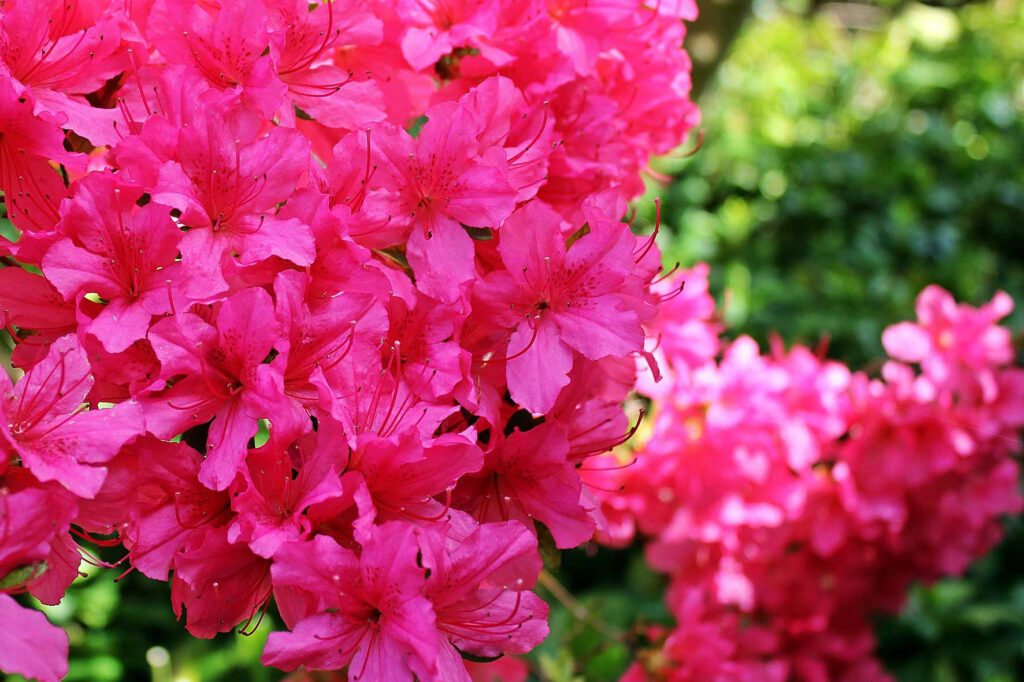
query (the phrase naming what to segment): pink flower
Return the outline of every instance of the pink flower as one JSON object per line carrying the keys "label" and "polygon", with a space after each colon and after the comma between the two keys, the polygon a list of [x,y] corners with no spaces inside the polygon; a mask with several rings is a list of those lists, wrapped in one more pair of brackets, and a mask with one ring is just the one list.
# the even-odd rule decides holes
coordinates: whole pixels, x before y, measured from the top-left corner
{"label": "pink flower", "polygon": [[239,292],[210,311],[210,323],[197,313],[183,313],[155,324],[148,335],[161,364],[161,377],[166,383],[165,390],[148,395],[143,403],[149,431],[162,438],[168,438],[213,419],[209,429],[207,458],[200,468],[199,480],[217,491],[227,488],[241,470],[249,439],[256,433],[260,417],[274,415],[276,419],[286,419],[290,412],[283,390],[283,379],[279,371],[264,362],[280,340],[270,297],[263,289],[251,288]]}
{"label": "pink flower", "polygon": [[482,151],[476,137],[477,121],[465,105],[445,103],[427,110],[428,120],[415,140],[402,130],[381,127],[373,130],[372,143],[379,151],[379,181],[392,193],[387,204],[392,227],[409,226],[407,253],[420,291],[445,302],[451,302],[460,296],[461,286],[475,277],[473,241],[461,226],[497,228],[514,208],[515,190],[508,184],[505,152],[497,147]]}
{"label": "pink flower", "polygon": [[480,0],[398,0],[395,9],[399,19],[407,28],[402,38],[402,51],[406,59],[413,68],[419,70],[426,68],[457,47],[465,47],[473,37],[491,35],[497,27],[497,5]]}
{"label": "pink flower", "polygon": [[275,586],[291,586],[316,594],[322,606],[297,622],[290,632],[275,632],[270,635],[262,659],[265,664],[289,670],[301,665],[314,669],[338,669],[348,666],[349,679],[410,681],[436,679],[439,639],[431,603],[423,594],[425,570],[417,565],[418,549],[413,527],[397,521],[379,526],[358,555],[342,548],[326,536],[316,536],[311,543],[293,543],[278,552],[272,571]]}
{"label": "pink flower", "polygon": [[470,680],[459,652],[485,657],[494,657],[506,653],[526,653],[539,644],[548,634],[546,619],[549,607],[529,590],[541,568],[535,537],[520,523],[486,524],[476,526],[464,519],[454,519],[447,535],[432,529],[420,534],[422,562],[429,571],[425,593],[433,604],[438,631],[443,635],[439,657],[440,674],[444,680]]}
{"label": "pink flower", "polygon": [[[47,345],[60,337],[75,331],[77,327],[76,304],[65,301],[58,290],[45,278],[17,267],[0,268],[0,322],[13,337],[18,337],[11,327],[35,331],[28,338],[20,340],[11,357],[12,364],[25,369],[45,357]],[[83,301],[83,308],[89,308]]]}
{"label": "pink flower", "polygon": [[409,300],[394,296],[390,301],[389,310],[391,323],[388,346],[395,349],[392,353],[401,356],[401,372],[414,392],[432,399],[438,399],[453,392],[466,376],[470,358],[469,353],[456,342],[455,336],[461,329],[461,323],[465,316],[455,306],[442,304],[411,291]]}
{"label": "pink flower", "polygon": [[414,433],[385,439],[373,434],[362,434],[350,454],[347,470],[360,472],[380,516],[433,520],[441,517],[447,509],[432,498],[451,492],[460,477],[480,470],[485,458],[476,445],[454,434],[447,434],[436,439],[426,448],[420,445]]}
{"label": "pink flower", "polygon": [[[897,360],[920,363],[926,375],[940,383],[950,381],[963,382],[966,388],[977,382],[986,396],[995,396],[994,379],[986,367],[1009,362],[1013,356],[1009,331],[995,324],[1013,310],[1013,300],[1004,292],[998,292],[990,303],[977,309],[957,304],[949,293],[933,285],[921,291],[917,300],[918,323],[903,322],[886,329],[883,335],[883,342],[888,352]],[[966,373],[957,371],[957,365],[963,365]]]}
{"label": "pink flower", "polygon": [[490,326],[512,330],[508,342],[506,364],[509,389],[515,401],[537,414],[549,411],[562,388],[567,384],[576,351],[593,360],[642,350],[644,336],[638,310],[645,305],[640,298],[640,280],[631,275],[635,266],[632,255],[632,237],[623,225],[595,215],[585,235],[566,247],[559,215],[535,202],[517,211],[503,225],[499,250],[505,269],[491,273],[476,295]]}
{"label": "pink flower", "polygon": [[59,219],[59,204],[66,194],[63,179],[49,164],[51,159],[72,169],[81,170],[85,165],[84,157],[64,151],[62,132],[57,124],[34,115],[34,99],[31,93],[20,91],[15,81],[0,74],[0,158],[3,162],[0,172],[0,185],[4,192],[10,218],[14,225],[26,233],[14,250],[24,262],[37,264],[48,243],[35,248],[31,237],[38,233],[51,232]]}
{"label": "pink flower", "polygon": [[[89,332],[102,342],[107,351],[117,353],[146,336],[152,316],[171,312],[174,294],[168,283],[175,279],[177,267],[175,257],[181,233],[170,217],[168,208],[152,202],[140,208],[135,205],[143,193],[139,188],[122,185],[114,175],[91,173],[76,185],[75,200],[69,204],[57,229],[66,235],[49,249],[43,259],[44,273],[66,299],[73,300],[87,293],[93,293],[108,301],[102,310],[88,326]],[[94,218],[98,215],[106,216],[106,220],[98,223]]]}
{"label": "pink flower", "polygon": [[138,440],[114,462],[114,470],[123,469],[129,481],[128,523],[124,535],[129,546],[131,564],[147,576],[159,580],[166,580],[175,558],[186,544],[190,544],[206,527],[223,527],[230,519],[229,498],[226,493],[212,491],[198,483],[198,473],[203,460],[200,454],[184,443],[167,443],[148,437]]}
{"label": "pink flower", "polygon": [[199,71],[213,87],[224,90],[228,89],[240,92],[245,101],[269,118],[280,107],[287,88],[276,76],[270,54],[266,10],[263,3],[251,0],[215,5],[195,0],[158,0],[152,4],[145,32],[154,45],[171,63],[191,65]]}
{"label": "pink flower", "polygon": [[581,486],[573,464],[567,460],[568,443],[564,426],[544,424],[524,432],[514,430],[509,436],[498,441],[487,454],[482,471],[461,478],[454,496],[454,505],[469,512],[481,522],[516,520],[532,528],[534,519],[547,525],[559,548],[573,547],[589,539],[593,533],[594,524],[580,504]]}
{"label": "pink flower", "polygon": [[210,300],[227,291],[226,270],[235,263],[244,267],[275,257],[301,265],[309,265],[314,259],[314,246],[308,227],[296,219],[279,219],[275,215],[278,204],[287,199],[301,181],[308,164],[308,142],[294,130],[275,127],[267,134],[261,135],[262,120],[254,111],[222,103],[198,107],[189,124],[179,132],[176,159],[163,162],[152,199],[181,211],[179,222],[191,228],[181,239],[183,294],[195,300]]}
{"label": "pink flower", "polygon": [[13,468],[0,479],[0,568],[0,579],[4,585],[4,590],[17,591],[26,588],[31,581],[40,577],[47,569],[45,562],[51,551],[51,542],[55,536],[67,533],[68,527],[77,512],[75,497],[55,484],[41,484],[21,468]]}
{"label": "pink flower", "polygon": [[57,481],[77,495],[90,498],[100,490],[106,470],[100,465],[114,457],[122,445],[143,432],[142,413],[137,404],[125,403],[109,409],[83,411],[83,402],[93,383],[86,355],[76,339],[69,335],[55,342],[44,360],[36,365],[13,387],[5,373],[0,374],[0,412],[4,415],[0,423],[0,447],[11,455],[18,455],[29,470],[41,481]]}
{"label": "pink flower", "polygon": [[287,345],[272,364],[281,368],[286,395],[296,403],[296,420],[305,418],[304,409],[316,410],[320,404],[316,383],[328,381],[325,377],[354,350],[357,356],[384,333],[383,315],[371,294],[353,292],[346,296],[332,297],[328,299],[316,297],[311,290],[311,280],[309,276],[294,270],[285,270],[278,275],[273,285],[276,299],[275,317],[282,330],[287,330]]}
{"label": "pink flower", "polygon": [[[272,558],[284,543],[306,539],[314,526],[303,513],[312,506],[346,496],[339,475],[345,461],[328,447],[316,447],[311,437],[303,438],[293,443],[282,442],[273,436],[266,445],[249,453],[243,475],[246,485],[232,496],[232,508],[238,513],[227,533],[230,542],[245,541],[256,555]],[[297,463],[297,474],[293,468]]]}
{"label": "pink flower", "polygon": [[[998,541],[1001,515],[1020,511],[1019,467],[1009,456],[1006,437],[1024,422],[1024,412],[1003,407],[1021,402],[1011,385],[1007,336],[994,322],[1010,308],[1003,296],[979,310],[956,304],[948,294],[932,286],[919,297],[921,325],[901,324],[886,330],[885,346],[899,358],[920,363],[923,373],[895,361],[884,364],[881,380],[871,380],[799,347],[786,351],[778,341],[771,355],[762,355],[752,339],[740,336],[718,357],[705,350],[718,344],[706,293],[699,278],[694,300],[668,304],[652,325],[662,335],[657,354],[666,373],[662,384],[649,384],[659,399],[651,434],[628,467],[608,457],[595,489],[603,499],[602,512],[617,524],[599,538],[619,545],[635,526],[653,536],[646,549],[649,563],[672,576],[668,602],[679,623],[661,646],[659,665],[632,667],[626,679],[719,680],[888,680],[874,656],[870,614],[899,610],[910,582],[958,574]],[[681,344],[690,338],[703,339],[701,353]],[[741,625],[740,614],[756,625]]]}
{"label": "pink flower", "polygon": [[39,0],[32,2],[18,2],[0,17],[0,59],[19,91],[30,90],[35,99],[34,114],[72,130],[98,145],[109,144],[116,139],[113,126],[114,110],[93,107],[83,96],[101,88],[107,79],[117,76],[129,64],[122,49],[119,21],[114,15],[83,17],[74,15],[89,12],[60,0]]}
{"label": "pink flower", "polygon": [[[172,608],[196,637],[255,627],[273,599],[289,631],[271,635],[264,660],[282,667],[347,668],[347,679],[433,680],[525,675],[521,664],[467,667],[461,656],[526,653],[546,636],[546,606],[530,590],[539,569],[535,522],[545,524],[564,549],[641,508],[657,510],[657,525],[687,525],[637,494],[607,513],[597,492],[615,473],[587,471],[586,461],[631,436],[621,407],[635,381],[639,356],[655,371],[657,351],[644,347],[644,326],[670,292],[650,290],[660,252],[620,222],[650,154],[670,151],[695,122],[678,15],[693,13],[684,3],[545,3],[147,0],[133,2],[18,0],[0,8],[0,187],[18,237],[0,242],[0,325],[17,343],[10,360],[27,373],[16,383],[0,378],[0,585],[57,604],[83,560],[75,537],[122,545],[133,568],[171,583]],[[706,529],[720,521],[729,543],[800,506],[770,467],[780,457],[803,471],[816,456],[812,436],[836,429],[814,397],[834,395],[813,364],[795,357],[787,369],[816,388],[802,392],[786,426],[777,449],[766,433],[783,409],[766,415],[723,481],[743,480],[748,489],[702,516]],[[953,497],[944,497],[948,522],[985,536],[944,556],[949,566],[992,538],[989,512],[1009,502],[1006,467],[977,477],[971,495],[997,498],[985,513],[956,516]],[[0,653],[0,665],[50,680],[64,670],[66,650],[36,617],[17,614],[29,637],[10,646],[38,646],[49,659],[42,663]],[[1019,402],[1000,374],[991,414],[962,415],[978,428],[1012,429]],[[709,401],[749,385],[731,377],[719,382],[706,377],[693,394]],[[732,406],[706,421],[721,431],[752,413]],[[848,484],[844,501],[884,497]],[[953,434],[964,454],[986,445]],[[692,332],[706,341],[718,331],[708,323]],[[660,452],[658,487],[671,460]],[[893,505],[915,518],[915,501]],[[748,384],[761,390],[769,371]],[[682,551],[666,538],[667,555]]]}
{"label": "pink flower", "polygon": [[[366,4],[352,0],[322,3],[312,8],[303,0],[271,0],[267,4],[271,56],[278,76],[287,86],[289,99],[295,106],[325,126],[354,130],[366,122],[383,120],[385,116],[381,94],[374,80],[333,63],[332,58],[339,48],[360,45],[378,45],[382,39],[382,24]],[[294,113],[290,104],[285,108],[287,116]]]}
{"label": "pink flower", "polygon": [[186,627],[194,637],[210,638],[221,632],[228,632],[236,625],[244,622],[242,630],[257,622],[259,615],[266,607],[271,596],[270,561],[252,553],[244,543],[232,544],[227,539],[227,528],[207,527],[204,531],[189,539],[181,553],[175,558],[171,597],[174,614],[180,618],[183,606],[187,614]]}

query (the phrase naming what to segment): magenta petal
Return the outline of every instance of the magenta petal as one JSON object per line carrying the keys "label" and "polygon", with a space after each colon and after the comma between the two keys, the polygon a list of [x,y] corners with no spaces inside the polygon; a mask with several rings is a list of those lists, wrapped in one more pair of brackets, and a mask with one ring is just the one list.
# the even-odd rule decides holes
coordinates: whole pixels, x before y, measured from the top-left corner
{"label": "magenta petal", "polygon": [[[421,626],[429,629],[431,634],[436,638],[433,621],[433,613],[427,600],[419,596],[407,603],[402,615],[407,619],[398,624],[389,624],[382,629],[385,633],[375,645],[356,651],[349,668],[357,673],[351,680],[401,682],[426,681],[436,679],[423,664],[421,657],[411,655],[413,647],[418,645],[423,634],[420,627],[405,628],[400,626]],[[436,660],[431,657],[431,662],[436,668]]]}
{"label": "magenta petal", "polygon": [[461,285],[473,279],[475,275],[473,240],[453,219],[440,218],[431,222],[429,239],[419,227],[413,229],[408,242],[407,255],[416,275],[417,288],[429,296],[446,303],[454,302],[459,298]]}
{"label": "magenta petal", "polygon": [[437,661],[439,677],[446,682],[474,682],[466,668],[466,663],[457,649],[445,638],[440,645]]}
{"label": "magenta petal", "polygon": [[[460,222],[472,226],[498,228],[501,224],[514,210],[516,193],[508,183],[506,169],[484,165],[475,165],[465,170],[459,178],[460,190],[451,197],[446,209],[450,215]],[[500,163],[504,165],[503,157]]]}
{"label": "magenta petal", "polygon": [[132,565],[151,578],[166,581],[174,558],[188,540],[210,526],[222,525],[230,513],[227,494],[213,492],[199,484],[196,474],[204,457],[185,443],[169,443],[150,438],[136,440],[115,462],[111,475],[116,478],[119,464],[123,464],[131,481],[128,513],[130,521],[126,530]]}
{"label": "magenta petal", "polygon": [[166,318],[153,325],[148,334],[148,338],[161,365],[163,379],[168,379],[178,374],[201,375],[204,368],[203,355],[196,350],[200,347],[214,345],[216,341],[216,330],[200,316],[188,313],[182,313],[172,317]]}
{"label": "magenta petal", "polygon": [[143,397],[140,402],[145,415],[145,420],[148,431],[162,439],[170,439],[193,427],[204,423],[215,415],[221,404],[211,396],[207,383],[200,376],[191,376],[181,381],[164,393]]}
{"label": "magenta petal", "polygon": [[111,300],[89,326],[89,333],[99,339],[106,350],[112,353],[121,353],[137,341],[146,337],[152,315],[145,309],[140,300],[133,301],[122,298]]}
{"label": "magenta petal", "polygon": [[[85,352],[78,340],[72,333],[55,340],[43,359],[30,370],[15,386],[14,391],[18,398],[16,409],[19,414],[18,419],[27,418],[41,426],[43,422],[50,423],[57,419],[66,417],[83,403],[93,383],[90,365]],[[38,426],[26,432],[28,437],[41,430]],[[45,416],[37,414],[41,408],[45,411]]]}
{"label": "magenta petal", "polygon": [[413,68],[421,70],[426,68],[435,62],[443,55],[451,50],[452,46],[449,36],[445,33],[438,34],[437,30],[412,27],[406,31],[401,43],[403,55]]}
{"label": "magenta petal", "polygon": [[[367,122],[385,120],[381,91],[373,81],[351,81],[327,97],[292,93],[292,99],[299,107],[325,126],[355,129]],[[304,77],[303,88],[308,88],[308,84],[336,83],[346,79],[347,73],[338,67],[327,65],[310,70]]]}
{"label": "magenta petal", "polygon": [[335,609],[340,602],[334,575],[348,583],[359,579],[359,561],[354,552],[339,545],[331,537],[324,535],[317,535],[312,540],[293,542],[282,545],[275,555],[271,573],[275,587],[283,586],[294,587],[320,596],[326,605]]}
{"label": "magenta petal", "polygon": [[624,356],[643,349],[644,333],[635,311],[619,309],[613,297],[605,296],[598,298],[578,300],[573,307],[558,311],[554,316],[563,341],[590,359],[594,360],[609,356]]}
{"label": "magenta petal", "polygon": [[226,542],[226,529],[207,527],[202,534],[189,542],[175,560],[175,571],[172,581],[172,607],[180,618],[182,605],[187,609],[187,630],[196,637],[209,638],[220,632],[228,632],[237,624],[253,617],[271,596],[270,562],[253,554],[246,545]]}
{"label": "magenta petal", "polygon": [[131,564],[147,577],[157,580],[167,581],[169,571],[175,556],[179,551],[193,529],[183,527],[179,518],[181,512],[173,505],[164,505],[148,513],[136,522],[132,532],[139,538],[132,547]]}
{"label": "magenta petal", "polygon": [[73,304],[64,301],[62,296],[48,279],[16,267],[6,267],[0,270],[0,309],[6,310],[9,324],[36,330],[72,327],[76,324]]}
{"label": "magenta petal", "polygon": [[74,245],[71,239],[62,239],[49,248],[43,259],[43,271],[48,281],[59,290],[66,300],[73,300],[74,296],[81,291],[97,293],[108,298],[120,291],[120,285],[114,279],[105,259],[100,255]]}
{"label": "magenta petal", "polygon": [[49,554],[46,558],[46,570],[39,576],[29,582],[27,586],[31,594],[43,604],[52,605],[59,604],[72,582],[79,577],[79,568],[82,562],[82,556],[76,543],[68,533],[57,534],[51,541]]}
{"label": "magenta petal", "polygon": [[246,455],[249,439],[255,435],[258,429],[258,419],[243,415],[241,399],[237,399],[229,401],[219,410],[210,426],[209,433],[209,447],[206,459],[200,468],[199,479],[203,484],[215,490],[224,490],[230,485],[240,471]]}
{"label": "magenta petal", "polygon": [[229,288],[224,276],[222,264],[228,246],[225,240],[217,237],[210,229],[193,229],[186,233],[180,243],[183,274],[180,284],[184,294],[194,300],[214,300]]}
{"label": "magenta petal", "polygon": [[927,331],[920,326],[911,322],[901,322],[885,329],[882,336],[882,341],[886,351],[893,358],[906,362],[919,362],[928,356],[932,345],[930,336]]}
{"label": "magenta petal", "polygon": [[313,238],[308,226],[297,219],[259,218],[254,216],[238,220],[239,224],[248,224],[250,232],[234,238],[243,264],[253,264],[275,256],[282,258],[298,265],[310,265],[316,256]]}
{"label": "magenta petal", "polygon": [[546,278],[551,272],[558,272],[565,266],[565,247],[560,228],[561,219],[558,214],[540,202],[531,202],[511,215],[502,226],[498,249],[505,265],[512,277],[538,291],[544,291]]}
{"label": "magenta petal", "polygon": [[255,367],[262,363],[279,338],[278,328],[270,295],[264,290],[259,288],[249,288],[234,295],[223,304],[217,318],[217,324],[221,347],[240,362],[244,368]]}
{"label": "magenta petal", "polygon": [[[467,599],[457,605],[453,610],[463,609],[461,619],[450,619],[445,625],[452,643],[461,651],[483,656],[495,656],[503,653],[526,653],[541,643],[550,632],[546,620],[548,608],[545,602],[532,592],[499,591],[499,587],[481,593],[475,600]],[[514,637],[508,632],[514,628]]]}
{"label": "magenta petal", "polygon": [[82,464],[73,459],[59,444],[45,440],[44,441],[20,445],[19,452],[27,468],[41,481],[59,481],[72,492],[83,497],[92,497],[101,489],[106,473],[106,469]]}
{"label": "magenta petal", "polygon": [[[53,532],[67,532],[68,527],[77,510],[70,495],[55,494],[43,488],[28,488],[4,495],[6,537],[0,547],[0,575],[5,576],[15,569],[43,561],[51,550],[50,542]],[[49,513],[45,516],[36,512],[45,508]]]}
{"label": "magenta petal", "polygon": [[594,524],[580,504],[581,481],[573,464],[567,460],[568,444],[564,430],[560,425],[546,425],[524,432],[514,431],[502,444],[500,454],[506,477],[513,488],[519,504],[529,515],[548,526],[559,548],[575,547],[593,536]]}
{"label": "magenta petal", "polygon": [[[529,651],[543,640],[548,632],[546,621],[548,607],[536,595],[525,590],[533,584],[542,566],[535,535],[519,522],[470,525],[474,530],[467,536],[450,526],[446,536],[436,532],[420,532],[422,564],[429,569],[428,596],[434,604],[439,627],[459,650],[482,656],[496,656],[504,653]],[[458,525],[457,517],[451,524]]]}
{"label": "magenta petal", "polygon": [[534,413],[545,413],[551,410],[559,393],[569,382],[568,374],[573,364],[572,352],[559,338],[558,328],[546,316],[533,322],[538,327],[534,333],[526,323],[520,324],[512,335],[506,352],[510,358],[507,362],[507,375],[509,390],[513,399],[520,405]]}
{"label": "magenta petal", "polygon": [[106,469],[88,465],[108,461],[115,456],[123,444],[145,431],[141,408],[136,403],[122,403],[112,408],[89,411],[76,415],[51,431],[43,437],[26,441],[19,445],[26,465],[40,481],[56,480],[78,495],[91,498],[99,491],[106,474]]}
{"label": "magenta petal", "polygon": [[67,634],[60,628],[50,624],[41,612],[22,607],[8,594],[0,594],[0,640],[0,670],[47,682],[56,682],[66,675],[68,667],[67,660],[69,643]]}
{"label": "magenta petal", "polygon": [[115,122],[123,122],[120,112],[115,108],[109,109],[94,107],[84,101],[79,101],[59,92],[42,88],[38,88],[33,91],[36,97],[36,114],[57,113],[67,116],[67,121],[62,127],[72,130],[97,146],[108,146],[120,141],[115,129]]}
{"label": "magenta petal", "polygon": [[[345,666],[351,659],[351,652],[365,633],[363,629],[349,624],[341,613],[318,613],[300,621],[291,632],[272,632],[268,637],[261,660],[262,664],[290,671],[302,666],[316,670],[336,670]],[[343,655],[349,650],[348,656]]]}
{"label": "magenta petal", "polygon": [[186,224],[193,224],[201,226],[208,220],[198,191],[180,164],[174,161],[165,161],[160,168],[157,182],[152,197],[153,201],[177,209],[182,212],[181,220]]}

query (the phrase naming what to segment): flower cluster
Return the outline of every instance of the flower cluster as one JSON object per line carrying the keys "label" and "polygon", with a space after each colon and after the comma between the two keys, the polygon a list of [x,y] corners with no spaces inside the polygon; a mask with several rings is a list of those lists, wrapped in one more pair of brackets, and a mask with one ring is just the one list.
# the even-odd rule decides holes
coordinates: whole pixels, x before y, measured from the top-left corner
{"label": "flower cluster", "polygon": [[646,554],[651,565],[671,576],[667,602],[679,625],[671,632],[651,630],[656,649],[632,666],[626,680],[818,682],[889,679],[874,656],[870,614],[899,610],[909,583],[960,573],[1000,539],[1000,516],[1022,511],[1018,467],[1012,455],[1021,448],[1017,433],[1024,424],[1024,370],[1012,368],[1010,333],[996,324],[1013,306],[1004,292],[979,309],[957,304],[946,291],[931,285],[917,298],[917,321],[887,328],[882,341],[891,358],[875,380],[800,346],[787,350],[776,342],[766,356],[748,336],[722,344],[703,265],[685,274],[684,294],[665,306],[651,329],[662,336],[657,353],[666,380],[640,388],[657,402],[657,413],[633,466],[588,473],[602,489],[624,485],[624,493],[606,496],[603,508],[611,523],[603,541],[621,546],[639,532],[651,537]]}
{"label": "flower cluster", "polygon": [[698,119],[689,92],[689,61],[680,46],[694,4],[680,0],[333,1],[281,0],[9,0],[0,3],[0,190],[19,239],[0,241],[0,322],[15,342],[16,383],[0,372],[0,669],[55,680],[66,670],[67,638],[9,595],[27,591],[44,603],[55,604],[78,573],[82,549],[72,536],[126,548],[127,567],[172,584],[173,608],[196,637],[255,626],[272,599],[288,630],[271,634],[262,660],[280,668],[346,669],[350,680],[468,680],[461,653],[484,658],[530,650],[545,637],[547,607],[531,590],[539,570],[538,523],[565,549],[587,541],[595,529],[595,508],[576,471],[586,459],[623,440],[629,427],[622,409],[659,295],[648,288],[661,266],[654,241],[634,237],[622,216],[650,156],[676,147]]}

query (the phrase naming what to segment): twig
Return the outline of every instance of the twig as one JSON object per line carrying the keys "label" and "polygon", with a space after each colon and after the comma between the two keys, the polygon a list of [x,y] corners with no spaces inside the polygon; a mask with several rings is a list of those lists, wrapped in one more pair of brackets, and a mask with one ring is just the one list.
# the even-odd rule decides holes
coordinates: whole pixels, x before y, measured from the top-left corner
{"label": "twig", "polygon": [[538,583],[542,586],[576,618],[589,624],[599,633],[609,639],[617,642],[626,643],[626,633],[597,618],[581,603],[547,570],[542,570],[538,578]]}

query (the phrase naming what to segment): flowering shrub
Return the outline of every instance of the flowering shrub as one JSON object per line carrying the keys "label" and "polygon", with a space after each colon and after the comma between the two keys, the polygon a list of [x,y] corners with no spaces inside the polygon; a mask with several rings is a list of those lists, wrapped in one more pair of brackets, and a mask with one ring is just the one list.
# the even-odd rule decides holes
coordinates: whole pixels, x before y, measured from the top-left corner
{"label": "flowering shrub", "polygon": [[898,611],[909,583],[956,574],[991,548],[1001,536],[1000,516],[1021,511],[1017,434],[1024,425],[1024,370],[1008,367],[1013,360],[1009,331],[996,323],[1012,310],[1012,300],[1003,292],[979,309],[957,304],[946,291],[931,285],[917,297],[917,320],[888,328],[882,338],[890,357],[877,380],[797,346],[787,351],[779,342],[764,356],[749,336],[724,344],[707,289],[707,267],[701,266],[683,274],[684,293],[664,307],[651,329],[661,340],[657,353],[665,380],[640,386],[658,408],[633,466],[596,465],[585,475],[604,490],[624,486],[622,493],[604,495],[604,511],[611,522],[601,540],[614,546],[628,543],[638,532],[651,537],[646,553],[650,564],[671,577],[667,603],[678,623],[673,631],[650,630],[655,649],[644,653],[624,678],[630,681],[800,680],[814,682],[890,679],[873,656],[872,613]]}
{"label": "flowering shrub", "polygon": [[638,239],[621,220],[649,156],[671,150],[698,119],[689,98],[688,57],[679,47],[694,5],[676,0],[443,2],[424,1],[188,0],[8,0],[0,4],[0,185],[18,240],[0,242],[0,315],[16,346],[11,363],[25,373],[14,383],[0,375],[0,669],[48,681],[66,672],[67,637],[9,595],[27,591],[46,604],[58,603],[88,552],[74,538],[126,548],[126,567],[171,584],[173,608],[195,637],[255,627],[273,599],[288,630],[271,634],[262,660],[278,668],[347,669],[350,680],[469,680],[461,654],[487,658],[528,651],[545,637],[547,606],[530,591],[540,569],[537,523],[564,549],[589,540],[600,517],[576,470],[586,459],[623,440],[628,426],[620,406],[634,381],[634,357],[644,352],[644,324],[665,295],[648,290],[661,265],[653,239]]}

